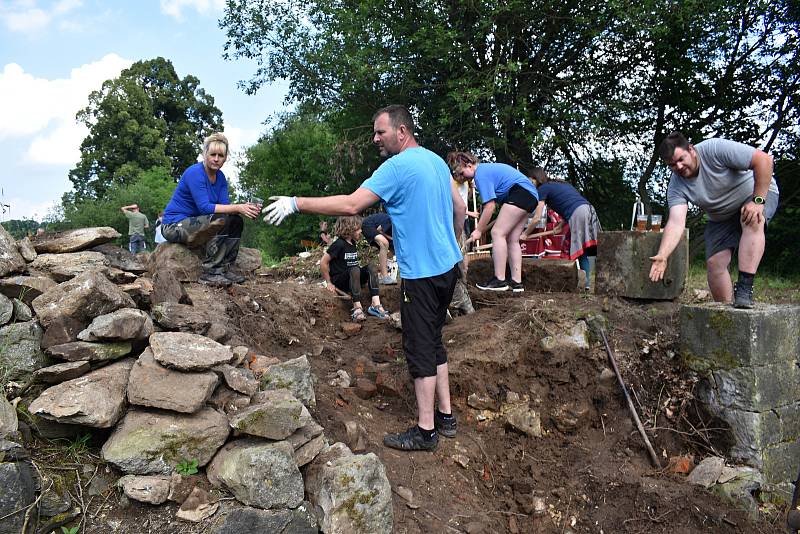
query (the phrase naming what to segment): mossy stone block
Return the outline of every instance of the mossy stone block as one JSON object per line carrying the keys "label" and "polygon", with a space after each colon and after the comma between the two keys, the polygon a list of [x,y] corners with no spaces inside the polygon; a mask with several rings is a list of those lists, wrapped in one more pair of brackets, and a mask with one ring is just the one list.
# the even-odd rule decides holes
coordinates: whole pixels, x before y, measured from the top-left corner
{"label": "mossy stone block", "polygon": [[757,304],[753,309],[735,309],[730,304],[706,303],[697,305],[683,305],[680,311],[681,356],[686,366],[698,372],[721,369],[728,370],[743,366],[755,367],[785,362],[800,362],[800,306],[786,305]]}

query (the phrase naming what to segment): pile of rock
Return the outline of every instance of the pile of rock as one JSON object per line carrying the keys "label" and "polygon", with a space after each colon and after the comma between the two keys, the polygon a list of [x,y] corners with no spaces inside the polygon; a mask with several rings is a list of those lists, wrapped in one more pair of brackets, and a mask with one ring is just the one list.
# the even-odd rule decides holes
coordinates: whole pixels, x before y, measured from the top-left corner
{"label": "pile of rock", "polygon": [[[102,448],[102,458],[125,474],[118,483],[128,498],[156,505],[170,500],[182,504],[177,517],[191,521],[211,520],[214,532],[392,532],[391,489],[382,464],[374,454],[355,455],[343,444],[328,445],[322,428],[312,417],[315,401],[311,369],[306,356],[283,362],[250,351],[248,347],[222,344],[233,339],[222,316],[194,306],[180,280],[193,280],[200,260],[181,245],[161,244],[149,259],[149,267],[125,251],[107,243],[120,235],[110,228],[86,229],[16,242],[0,227],[0,325],[0,364],[4,383],[14,380],[39,394],[27,405],[31,418],[62,424],[113,430]],[[15,410],[2,395],[0,399],[0,485],[16,488],[0,501],[0,515],[11,519],[13,532],[35,529],[36,476],[22,447]],[[258,251],[243,251],[238,269],[251,272],[261,264],[254,260]],[[220,504],[219,491],[228,491],[237,499]],[[66,512],[72,504],[68,498],[52,515]],[[206,466],[207,478],[186,473]]]}

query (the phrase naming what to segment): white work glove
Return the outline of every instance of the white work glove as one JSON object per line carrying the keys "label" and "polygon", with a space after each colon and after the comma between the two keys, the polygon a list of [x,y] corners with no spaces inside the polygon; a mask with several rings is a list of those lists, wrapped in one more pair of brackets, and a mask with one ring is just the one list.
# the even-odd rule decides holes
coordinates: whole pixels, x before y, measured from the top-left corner
{"label": "white work glove", "polygon": [[272,196],[268,199],[274,201],[261,211],[266,215],[263,219],[267,224],[279,225],[286,217],[299,211],[297,205],[297,197],[281,196]]}

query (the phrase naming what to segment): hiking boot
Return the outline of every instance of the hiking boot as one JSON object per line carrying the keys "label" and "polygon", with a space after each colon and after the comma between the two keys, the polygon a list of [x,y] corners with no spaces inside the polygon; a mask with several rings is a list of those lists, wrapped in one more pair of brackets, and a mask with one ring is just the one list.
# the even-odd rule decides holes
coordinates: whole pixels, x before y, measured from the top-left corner
{"label": "hiking boot", "polygon": [[385,446],[400,450],[411,451],[419,450],[432,451],[436,449],[438,445],[438,435],[434,432],[432,439],[428,440],[423,437],[418,426],[414,425],[405,432],[385,435],[383,441]]}
{"label": "hiking boot", "polygon": [[524,292],[524,287],[522,283],[511,280],[509,284],[511,291],[515,293],[519,293]]}
{"label": "hiking boot", "polygon": [[747,285],[736,282],[734,285],[734,308],[749,309],[753,308],[753,289],[752,285]]}
{"label": "hiking boot", "polygon": [[232,283],[239,284],[245,282],[246,278],[239,274],[235,273],[231,271],[226,271],[223,276]]}
{"label": "hiking boot", "polygon": [[221,229],[225,224],[225,220],[221,219],[215,219],[210,222],[209,225],[189,235],[186,242],[186,245],[191,248],[203,246],[211,239],[218,234]]}
{"label": "hiking boot", "polygon": [[201,283],[212,286],[223,287],[231,286],[231,282],[224,274],[209,273],[204,273],[200,275],[198,281]]}
{"label": "hiking boot", "polygon": [[504,280],[500,280],[493,276],[490,280],[483,284],[476,284],[477,289],[492,291],[505,291],[509,290],[509,284]]}
{"label": "hiking boot", "polygon": [[436,431],[443,436],[448,438],[452,438],[456,436],[457,428],[457,422],[454,414],[449,418],[445,419],[441,413],[437,409],[434,414],[434,422]]}

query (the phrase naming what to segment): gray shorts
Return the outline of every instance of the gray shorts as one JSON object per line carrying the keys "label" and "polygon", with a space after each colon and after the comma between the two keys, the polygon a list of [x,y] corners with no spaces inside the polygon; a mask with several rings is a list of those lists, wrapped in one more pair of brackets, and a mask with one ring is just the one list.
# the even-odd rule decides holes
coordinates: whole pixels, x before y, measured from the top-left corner
{"label": "gray shorts", "polygon": [[[742,228],[740,218],[740,211],[736,215],[724,221],[708,221],[705,228],[704,232],[706,260],[723,250],[730,249],[734,250],[738,249],[742,234]],[[764,213],[767,225],[774,216],[777,210],[779,202],[779,194],[773,191],[769,191],[766,201]]]}

